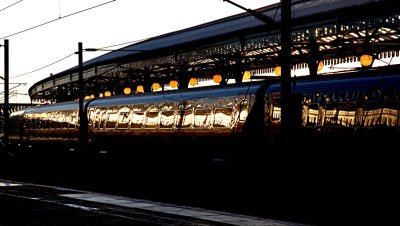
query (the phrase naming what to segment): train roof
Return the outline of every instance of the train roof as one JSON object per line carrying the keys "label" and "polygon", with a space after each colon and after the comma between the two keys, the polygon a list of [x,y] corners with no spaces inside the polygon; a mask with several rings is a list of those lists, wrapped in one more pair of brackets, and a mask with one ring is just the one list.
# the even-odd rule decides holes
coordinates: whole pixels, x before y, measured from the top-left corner
{"label": "train roof", "polygon": [[[120,95],[96,99],[84,100],[84,105],[88,105],[92,107],[118,105],[124,105],[142,103],[156,103],[174,101],[179,101],[211,97],[223,97],[243,95],[254,93],[266,82],[264,81],[249,82],[238,84],[229,84],[225,85],[204,87],[179,90],[172,90],[161,92],[152,92],[129,95]],[[37,113],[58,111],[79,110],[79,101],[69,101],[67,102],[61,102],[53,104],[34,106],[19,111],[13,112],[12,116],[15,116],[23,114],[32,114]]]}
{"label": "train roof", "polygon": [[[53,104],[40,105],[31,107],[25,109],[24,113],[27,114],[39,113],[53,111],[59,111],[74,110],[79,109],[79,102],[77,101],[69,101],[67,102],[61,102]],[[87,100],[84,101],[87,102]]]}
{"label": "train roof", "polygon": [[[393,87],[400,89],[400,73],[388,73],[383,72],[374,74],[360,73],[349,73],[338,75],[331,76],[327,75],[326,77],[322,76],[318,78],[314,79],[309,79],[309,78],[297,80],[293,80],[292,85],[292,92],[303,92],[309,90],[318,91],[318,89],[329,90],[347,90],[351,89],[360,88],[368,89],[378,87],[384,88]],[[276,92],[280,91],[280,82],[272,85],[268,88],[268,92]]]}
{"label": "train roof", "polygon": [[143,93],[131,95],[123,95],[97,99],[91,102],[90,105],[92,107],[100,106],[119,105],[124,105],[142,103],[155,103],[177,101],[190,100],[202,98],[215,97],[223,97],[243,95],[254,93],[266,82],[245,82],[247,83],[236,84],[232,84],[208,87],[197,88],[180,90],[172,90],[163,92],[147,93]]}

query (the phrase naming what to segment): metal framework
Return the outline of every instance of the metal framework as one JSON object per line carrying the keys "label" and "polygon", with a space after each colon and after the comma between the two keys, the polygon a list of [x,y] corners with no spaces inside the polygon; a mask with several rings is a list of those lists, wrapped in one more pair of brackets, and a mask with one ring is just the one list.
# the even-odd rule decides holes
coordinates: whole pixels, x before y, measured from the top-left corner
{"label": "metal framework", "polygon": [[[241,14],[200,26],[154,38],[148,41],[117,50],[105,55],[106,60],[96,60],[84,64],[83,78],[85,81],[84,94],[97,96],[106,90],[110,90],[115,94],[123,94],[123,87],[131,87],[134,91],[137,85],[143,85],[146,91],[150,91],[152,83],[168,84],[170,80],[177,80],[181,88],[186,88],[190,78],[194,77],[205,80],[211,79],[213,74],[221,74],[223,78],[222,83],[226,83],[229,78],[241,83],[243,72],[247,70],[251,72],[252,78],[264,79],[266,74],[271,73],[280,62],[281,41],[279,28],[283,25],[279,21],[280,5],[276,4],[256,10],[272,17],[276,14],[276,25],[269,26],[259,22],[248,13]],[[293,2],[292,41],[291,52],[293,69],[310,68],[310,75],[316,75],[316,65],[322,60],[326,66],[347,62],[357,62],[362,53],[368,52],[376,59],[399,56],[400,39],[400,12],[392,0],[383,0],[379,1],[365,0],[354,3],[344,0],[329,1],[325,0],[302,0]],[[58,102],[77,99],[78,91],[79,69],[75,67],[38,82],[30,88],[29,93],[32,100],[43,99]],[[172,38],[178,35],[195,31],[200,33],[203,28],[217,27],[230,27],[246,19],[249,24],[257,24],[248,28],[232,29],[216,36],[212,36],[201,39],[189,38],[178,44],[172,43],[166,47],[154,48],[143,51],[134,50],[135,48],[165,38]],[[117,54],[123,51],[132,53]]]}

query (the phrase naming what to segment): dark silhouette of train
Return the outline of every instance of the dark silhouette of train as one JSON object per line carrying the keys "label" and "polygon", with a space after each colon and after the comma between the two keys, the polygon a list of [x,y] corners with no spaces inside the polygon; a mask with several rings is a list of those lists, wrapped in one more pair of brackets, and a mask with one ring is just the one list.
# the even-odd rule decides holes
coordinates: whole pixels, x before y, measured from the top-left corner
{"label": "dark silhouette of train", "polygon": [[98,185],[90,180],[98,180],[102,186],[136,192],[142,188],[144,194],[151,194],[153,199],[160,192],[177,199],[184,199],[185,194],[197,191],[201,200],[212,199],[214,204],[228,206],[240,203],[258,213],[292,213],[299,218],[333,220],[353,218],[363,219],[367,216],[377,216],[379,211],[384,210],[384,216],[395,216],[388,207],[396,204],[393,198],[398,194],[397,184],[399,159],[397,146],[400,136],[400,67],[387,67],[366,70],[320,75],[315,78],[301,77],[292,79],[290,106],[290,128],[285,132],[281,127],[281,114],[282,104],[279,78],[262,81],[151,93],[125,95],[85,100],[84,107],[86,117],[84,149],[81,145],[79,107],[78,101],[31,107],[11,114],[10,119],[9,147],[10,155],[23,161],[11,161],[8,168],[16,171],[15,175],[26,175],[30,172],[39,179],[45,178],[59,181],[72,180],[77,184]]}
{"label": "dark silhouette of train", "polygon": [[[155,158],[162,155],[161,159],[172,157],[183,161],[202,159],[216,161],[225,161],[230,158],[239,161],[246,159],[260,159],[290,153],[303,158],[330,153],[333,160],[335,156],[353,158],[367,156],[372,157],[377,149],[387,151],[389,146],[395,142],[399,136],[399,107],[400,75],[398,66],[318,76],[317,78],[299,77],[292,81],[291,115],[292,131],[289,135],[281,133],[281,108],[280,83],[278,79],[181,90],[116,96],[89,100],[85,100],[84,106],[87,117],[87,137],[86,146],[90,153],[102,153],[125,156],[137,155],[142,157]],[[55,153],[63,151],[68,152],[79,150],[79,105],[77,101],[31,107],[11,114],[10,147],[20,150],[37,148],[37,152]],[[281,145],[288,147],[284,152]]]}

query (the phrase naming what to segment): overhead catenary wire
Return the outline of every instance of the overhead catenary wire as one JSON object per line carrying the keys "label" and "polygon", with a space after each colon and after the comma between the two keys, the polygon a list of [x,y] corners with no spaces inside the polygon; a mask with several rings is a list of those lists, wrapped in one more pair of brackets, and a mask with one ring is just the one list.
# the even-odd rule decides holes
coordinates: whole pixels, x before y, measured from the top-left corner
{"label": "overhead catenary wire", "polygon": [[99,48],[97,49],[106,49],[118,46],[130,44],[136,43],[148,40],[148,38],[146,38],[142,39],[133,41],[126,42],[124,43],[116,44],[112,45]]}
{"label": "overhead catenary wire", "polygon": [[14,6],[19,3],[23,1],[24,0],[20,0],[18,1],[13,3],[1,9],[0,8],[0,12],[5,10],[13,6]]}
{"label": "overhead catenary wire", "polygon": [[75,53],[74,51],[73,53],[58,60],[42,67],[25,73],[13,76],[10,76],[10,78],[14,78],[23,76],[29,74],[33,73],[48,67],[60,62],[76,54]]}
{"label": "overhead catenary wire", "polygon": [[93,6],[76,12],[62,16],[61,15],[57,18],[40,24],[14,33],[0,38],[0,40],[23,33],[27,31],[29,31],[42,26],[49,24],[58,20],[72,16],[89,10],[105,5],[115,1],[117,0],[110,0],[110,1]]}
{"label": "overhead catenary wire", "polygon": [[[74,52],[58,60],[48,64],[44,66],[25,73],[13,76],[10,76],[10,78],[14,78],[24,76],[41,70],[58,63],[76,54],[76,52]],[[85,50],[90,52],[91,51],[121,51],[119,50],[110,50],[105,48],[108,48],[118,46],[135,43],[147,40],[147,38],[145,39],[136,40],[122,43],[99,48],[86,48]],[[130,50],[133,51],[144,51],[142,50]]]}

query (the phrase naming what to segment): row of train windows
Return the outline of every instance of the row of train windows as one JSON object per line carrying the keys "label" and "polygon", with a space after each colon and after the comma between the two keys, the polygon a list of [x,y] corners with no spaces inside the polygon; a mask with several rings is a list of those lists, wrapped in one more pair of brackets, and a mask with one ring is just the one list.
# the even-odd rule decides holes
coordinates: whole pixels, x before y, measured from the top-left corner
{"label": "row of train windows", "polygon": [[[130,128],[134,129],[147,128],[173,128],[178,126],[181,128],[206,128],[210,127],[221,128],[230,128],[237,122],[243,122],[247,118],[248,112],[247,108],[240,111],[240,113],[231,107],[227,108],[202,109],[179,111],[149,111],[145,112],[125,111],[120,111],[113,109],[100,109],[90,112],[89,117],[90,123],[94,129],[101,129]],[[74,129],[78,128],[79,122],[78,117],[65,116],[60,114],[53,117],[32,118],[26,118],[25,127],[28,129],[49,129],[54,128]]]}
{"label": "row of train windows", "polygon": [[95,129],[111,129],[118,128],[122,129],[127,128],[135,129],[148,128],[173,128],[177,127],[182,128],[207,128],[211,127],[218,128],[230,128],[235,125],[235,121],[243,122],[246,118],[248,113],[246,109],[242,110],[239,115],[233,108],[229,107],[229,108],[201,109],[180,111],[149,111],[145,112],[139,111],[132,111],[120,112],[111,110],[101,109],[90,114],[90,119],[91,123]]}
{"label": "row of train windows", "polygon": [[[368,127],[386,126],[391,127],[399,126],[400,122],[399,117],[400,112],[398,108],[394,108],[391,106],[382,106],[378,107],[378,104],[372,104],[368,107],[357,106],[355,103],[342,103],[344,104],[327,105],[323,106],[318,104],[303,105],[301,112],[302,126],[306,127],[329,126],[336,126],[351,127],[355,126]],[[271,106],[272,111],[270,115],[272,122],[276,121],[280,121],[281,115],[281,109],[280,105]],[[377,106],[374,108],[370,107],[372,106]]]}
{"label": "row of train windows", "polygon": [[392,101],[398,99],[398,93],[395,89],[389,90],[374,89],[364,90],[360,89],[358,90],[350,90],[321,92],[317,92],[303,93],[304,99],[311,103],[332,102],[341,102],[356,101],[360,102],[369,101]]}

